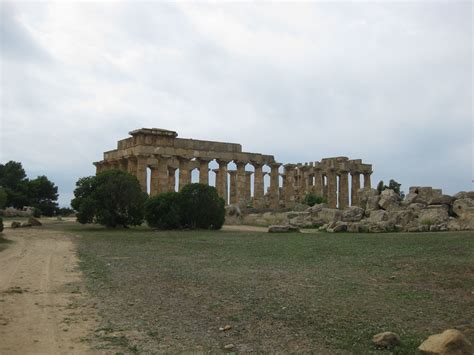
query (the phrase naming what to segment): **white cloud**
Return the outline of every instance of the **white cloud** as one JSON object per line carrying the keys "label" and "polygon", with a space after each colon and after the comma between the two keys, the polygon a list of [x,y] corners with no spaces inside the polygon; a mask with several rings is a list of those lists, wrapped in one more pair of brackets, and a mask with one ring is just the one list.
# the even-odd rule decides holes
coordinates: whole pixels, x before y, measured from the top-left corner
{"label": "white cloud", "polygon": [[248,151],[274,154],[279,161],[307,161],[335,155],[361,158],[374,165],[374,180],[396,178],[406,190],[412,184],[434,185],[452,193],[462,189],[472,189],[472,6],[470,2],[440,3],[419,2],[290,3],[138,3],[2,3],[1,60],[1,130],[0,161],[20,160],[32,174],[46,174],[59,184],[63,203],[67,203],[76,178],[94,172],[91,162],[100,159],[102,152],[114,148],[117,140],[126,137],[128,131],[141,127],[159,127],[176,130],[181,137],[238,142]]}

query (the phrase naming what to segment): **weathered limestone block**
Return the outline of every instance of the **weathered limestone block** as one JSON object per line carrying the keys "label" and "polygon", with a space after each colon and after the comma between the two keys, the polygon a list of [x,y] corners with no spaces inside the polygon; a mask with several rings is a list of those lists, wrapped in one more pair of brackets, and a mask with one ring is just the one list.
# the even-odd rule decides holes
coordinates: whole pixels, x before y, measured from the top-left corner
{"label": "weathered limestone block", "polygon": [[453,210],[454,214],[455,214],[461,218],[466,219],[474,219],[474,199],[468,198],[463,198],[461,199],[457,199],[453,204]]}
{"label": "weathered limestone block", "polygon": [[370,223],[366,224],[366,225],[368,232],[373,233],[377,233],[392,232],[396,230],[395,226],[392,222],[388,221],[379,221],[381,222]]}
{"label": "weathered limestone block", "polygon": [[426,204],[420,203],[413,203],[409,205],[408,205],[407,209],[412,211],[416,216],[418,216],[420,211],[425,208],[426,208]]}
{"label": "weathered limestone block", "polygon": [[331,224],[326,230],[328,232],[333,233],[342,232],[346,232],[348,228],[348,223],[346,222],[338,221],[336,222]]}
{"label": "weathered limestone block", "polygon": [[421,210],[419,213],[418,221],[419,219],[420,224],[424,224],[428,225],[433,224],[439,224],[448,221],[449,217],[448,212],[448,208],[444,205],[431,205],[426,208]]}
{"label": "weathered limestone block", "polygon": [[411,204],[416,203],[427,204],[428,202],[420,197],[417,193],[408,193],[405,197],[403,201],[401,201],[401,205],[404,206],[408,206]]}
{"label": "weathered limestone block", "polygon": [[[342,220],[342,211],[341,211],[337,209],[328,208],[324,208],[317,214],[317,219],[327,222],[325,223],[336,222]],[[316,217],[314,214],[313,215],[313,217]]]}
{"label": "weathered limestone block", "polygon": [[322,204],[316,204],[308,208],[306,211],[312,213],[318,213],[324,208],[328,208],[328,205],[324,203],[320,203]]}
{"label": "weathered limestone block", "polygon": [[444,204],[446,205],[450,205],[453,203],[454,199],[452,196],[446,195],[439,195],[433,197],[428,201],[428,205],[440,205]]}
{"label": "weathered limestone block", "polygon": [[442,194],[442,191],[439,189],[434,189],[431,187],[425,187],[415,186],[409,188],[409,193],[413,193],[418,194],[421,199],[425,201],[428,201],[433,198]]}
{"label": "weathered limestone block", "polygon": [[399,210],[400,206],[400,199],[399,195],[394,192],[394,191],[390,189],[386,189],[381,192],[380,199],[378,205],[383,209],[387,211]]}
{"label": "weathered limestone block", "polygon": [[314,226],[313,220],[311,217],[310,213],[306,212],[302,212],[297,216],[290,219],[289,220],[289,224],[294,226],[298,226],[300,228],[309,228]]}
{"label": "weathered limestone block", "polygon": [[463,199],[467,198],[474,199],[474,191],[470,191],[466,192],[467,191],[461,191],[454,195],[453,197],[455,200],[459,199]]}
{"label": "weathered limestone block", "polygon": [[439,334],[432,335],[421,344],[418,348],[420,354],[427,355],[471,355],[474,353],[474,349],[472,345],[460,331],[453,329],[449,329]]}
{"label": "weathered limestone block", "polygon": [[361,220],[364,216],[364,212],[365,212],[363,208],[355,206],[351,206],[343,210],[342,215],[342,221],[347,222],[356,222]]}
{"label": "weathered limestone block", "polygon": [[394,211],[390,211],[388,214],[388,220],[394,224],[399,225],[402,230],[405,226],[414,221],[417,217],[417,216],[412,210],[406,209],[404,210]]}
{"label": "weathered limestone block", "polygon": [[389,214],[387,211],[383,210],[375,210],[370,212],[370,216],[365,220],[372,223],[375,223],[389,220]]}
{"label": "weathered limestone block", "polygon": [[[358,191],[358,196],[359,206],[364,209],[368,209],[368,199],[374,197],[377,201],[377,206],[379,197],[378,191],[375,189],[369,189],[363,188]],[[374,199],[373,200],[372,198],[371,203],[373,203]],[[378,205],[377,208],[378,210]]]}

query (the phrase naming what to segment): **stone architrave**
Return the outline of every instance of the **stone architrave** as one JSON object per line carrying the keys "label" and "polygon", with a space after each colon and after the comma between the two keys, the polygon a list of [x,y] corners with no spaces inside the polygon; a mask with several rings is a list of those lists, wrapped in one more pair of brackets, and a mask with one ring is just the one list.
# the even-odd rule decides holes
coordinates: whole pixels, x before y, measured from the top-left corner
{"label": "stone architrave", "polygon": [[191,174],[189,164],[190,164],[190,160],[189,158],[180,156],[179,158],[178,156],[179,166],[179,191],[181,191],[184,186],[191,183]]}
{"label": "stone architrave", "polygon": [[285,184],[284,191],[284,197],[285,207],[290,208],[292,208],[295,204],[295,194],[294,183],[295,165],[293,164],[287,164],[285,165],[284,166]]}
{"label": "stone architrave", "polygon": [[339,172],[339,209],[343,209],[349,206],[349,186],[348,175],[348,171],[344,170],[343,170]]}
{"label": "stone architrave", "polygon": [[356,171],[352,171],[354,172],[351,172],[351,205],[354,206],[360,206],[359,196],[360,184],[360,172]]}
{"label": "stone architrave", "polygon": [[336,173],[334,169],[330,168],[331,169],[328,169],[326,173],[327,177],[327,196],[328,206],[331,208],[336,208],[337,206],[337,177]]}
{"label": "stone architrave", "polygon": [[271,171],[270,174],[270,208],[276,209],[279,208],[279,178],[280,174],[279,172],[279,168],[281,165],[281,163],[271,163],[270,166]]}
{"label": "stone architrave", "polygon": [[254,167],[254,207],[259,208],[263,208],[264,206],[264,177],[262,168],[262,164],[261,164],[254,162],[252,164]]}
{"label": "stone architrave", "polygon": [[140,186],[143,192],[147,192],[147,167],[148,157],[146,156],[138,156],[137,159],[137,164],[136,175],[140,184]]}

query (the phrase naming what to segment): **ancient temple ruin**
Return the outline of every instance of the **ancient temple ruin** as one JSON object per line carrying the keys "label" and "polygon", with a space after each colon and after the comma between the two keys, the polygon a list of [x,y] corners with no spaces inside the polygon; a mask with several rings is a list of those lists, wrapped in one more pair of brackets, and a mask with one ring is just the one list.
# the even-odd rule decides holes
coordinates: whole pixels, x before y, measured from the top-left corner
{"label": "ancient temple ruin", "polygon": [[[110,169],[120,169],[129,172],[137,177],[143,190],[153,196],[163,192],[174,191],[192,182],[192,172],[196,169],[199,174],[198,183],[210,184],[210,171],[215,174],[214,181],[218,194],[229,204],[237,204],[259,208],[291,208],[303,199],[308,192],[313,192],[317,195],[325,197],[330,207],[344,208],[350,205],[358,205],[358,191],[361,185],[362,174],[364,187],[371,187],[370,177],[372,173],[372,165],[363,163],[360,159],[351,160],[346,157],[325,158],[320,161],[284,165],[276,161],[272,155],[244,152],[240,144],[177,138],[177,132],[154,128],[142,128],[129,133],[131,137],[118,141],[117,149],[105,152],[103,160],[94,163],[98,172]],[[234,170],[228,168],[230,163],[236,166]],[[268,184],[265,183],[265,175],[269,175]],[[209,169],[212,163],[216,165],[216,169]],[[246,170],[248,164],[254,170]]]}

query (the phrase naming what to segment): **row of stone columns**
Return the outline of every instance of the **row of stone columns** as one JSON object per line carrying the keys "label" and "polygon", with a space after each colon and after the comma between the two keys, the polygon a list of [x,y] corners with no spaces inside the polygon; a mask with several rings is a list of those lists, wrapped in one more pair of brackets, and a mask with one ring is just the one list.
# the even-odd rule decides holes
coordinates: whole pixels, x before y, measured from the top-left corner
{"label": "row of stone columns", "polygon": [[[221,160],[217,159],[218,169],[214,169],[216,176],[216,188],[219,195],[224,198],[227,204],[245,204],[251,200],[251,174],[254,173],[254,188],[253,206],[259,208],[265,207],[278,208],[282,199],[285,206],[290,208],[303,199],[305,194],[311,192],[324,197],[332,208],[344,208],[350,205],[359,205],[358,192],[360,188],[360,175],[364,174],[364,188],[371,188],[370,172],[350,171],[346,169],[307,167],[290,164],[284,165],[284,174],[279,173],[280,163],[270,163],[270,184],[267,205],[265,201],[264,180],[263,163],[251,161],[251,162],[235,160],[236,170],[228,171],[228,165],[232,160]],[[165,192],[175,190],[175,177],[176,165],[171,164],[172,156],[156,155],[158,163],[150,166],[151,174],[150,192],[152,196]],[[138,156],[116,161],[104,162],[97,166],[97,172],[109,168],[115,168],[124,170],[136,176],[143,191],[147,191],[147,178],[148,156]],[[191,182],[191,171],[197,164],[191,165],[191,158],[177,156],[179,171],[178,190]],[[198,158],[199,182],[203,184],[209,184],[209,162],[213,159],[207,158]],[[245,166],[249,163],[254,166],[254,172],[245,171]],[[283,188],[280,195],[279,176],[283,176]],[[349,201],[349,173],[351,177],[351,201]],[[230,189],[227,183],[229,175]],[[337,181],[339,176],[339,185]]]}
{"label": "row of stone columns", "polygon": [[[249,162],[234,160],[236,171],[228,171],[228,164],[232,161],[217,159],[218,169],[214,169],[216,176],[215,186],[219,195],[228,203],[234,203],[245,204],[251,200],[251,175],[254,174],[254,193],[253,202],[256,207],[264,207],[264,179],[263,164],[258,162]],[[154,196],[161,193],[175,190],[175,174],[176,168],[170,165],[171,156],[160,155],[155,157],[159,163],[148,166],[148,156],[132,157],[115,161],[103,162],[97,165],[97,173],[112,168],[124,170],[136,176],[143,191],[147,191],[147,168],[150,167],[150,195]],[[270,205],[277,209],[279,200],[279,173],[278,169],[281,164],[271,163],[269,196],[270,194]],[[177,157],[179,169],[178,189],[180,190],[186,185],[191,183],[191,159],[184,157]],[[209,184],[209,162],[213,159],[207,158],[199,158],[199,182],[203,184]],[[245,166],[249,163],[254,166],[254,172],[246,171]],[[227,181],[230,174],[230,190]],[[230,200],[227,193],[230,192]]]}

